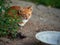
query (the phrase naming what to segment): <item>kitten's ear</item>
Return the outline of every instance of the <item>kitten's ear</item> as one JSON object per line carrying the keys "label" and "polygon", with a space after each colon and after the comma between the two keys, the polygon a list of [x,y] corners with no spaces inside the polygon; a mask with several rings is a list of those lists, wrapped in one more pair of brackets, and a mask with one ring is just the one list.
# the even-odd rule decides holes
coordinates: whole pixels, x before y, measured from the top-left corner
{"label": "kitten's ear", "polygon": [[30,6],[26,8],[33,10],[31,9],[34,7]]}

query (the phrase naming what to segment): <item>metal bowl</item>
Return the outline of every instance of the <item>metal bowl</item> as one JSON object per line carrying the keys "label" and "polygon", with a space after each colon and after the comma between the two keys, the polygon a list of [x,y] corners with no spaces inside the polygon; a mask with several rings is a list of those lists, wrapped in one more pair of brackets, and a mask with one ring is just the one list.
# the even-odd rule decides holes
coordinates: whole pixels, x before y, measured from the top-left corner
{"label": "metal bowl", "polygon": [[37,39],[42,42],[49,44],[53,44],[51,45],[55,44],[53,45],[57,44],[55,45],[60,45],[60,32],[54,31],[42,31],[44,32],[39,32],[35,35],[36,39]]}

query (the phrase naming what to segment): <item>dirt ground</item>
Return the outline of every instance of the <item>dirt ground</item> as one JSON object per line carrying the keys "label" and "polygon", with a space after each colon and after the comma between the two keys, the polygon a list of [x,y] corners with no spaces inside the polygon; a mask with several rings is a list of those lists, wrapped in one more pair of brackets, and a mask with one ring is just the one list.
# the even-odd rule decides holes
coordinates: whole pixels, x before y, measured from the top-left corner
{"label": "dirt ground", "polygon": [[44,5],[36,5],[32,3],[23,1],[19,1],[15,0],[17,1],[13,0],[12,1],[14,2],[10,5],[14,5],[27,6],[32,5],[33,7],[33,13],[31,19],[26,23],[24,27],[19,27],[21,28],[17,31],[23,33],[21,34],[26,36],[26,38],[22,39],[16,39],[12,40],[5,38],[0,38],[1,40],[0,41],[0,45],[49,45],[47,44],[46,44],[37,40],[35,37],[36,33],[40,32],[41,31],[52,31],[50,30],[55,31],[60,31],[60,9],[53,8],[42,6]]}

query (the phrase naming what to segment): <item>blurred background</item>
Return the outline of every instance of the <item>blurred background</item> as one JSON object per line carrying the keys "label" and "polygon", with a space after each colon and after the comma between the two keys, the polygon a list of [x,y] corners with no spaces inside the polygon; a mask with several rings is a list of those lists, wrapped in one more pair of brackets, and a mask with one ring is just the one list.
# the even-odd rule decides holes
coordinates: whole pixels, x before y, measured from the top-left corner
{"label": "blurred background", "polygon": [[56,8],[60,8],[60,0],[24,0],[26,1],[30,1],[35,3],[36,4],[42,4],[48,6],[55,7]]}

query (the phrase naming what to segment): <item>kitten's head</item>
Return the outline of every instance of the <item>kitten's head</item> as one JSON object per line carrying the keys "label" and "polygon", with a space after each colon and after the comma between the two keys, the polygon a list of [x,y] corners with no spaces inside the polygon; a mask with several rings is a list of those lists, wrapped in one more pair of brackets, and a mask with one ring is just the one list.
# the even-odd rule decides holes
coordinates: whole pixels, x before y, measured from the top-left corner
{"label": "kitten's head", "polygon": [[32,14],[32,6],[28,6],[30,7],[25,7],[20,9],[19,12],[19,13],[24,19],[28,19]]}

